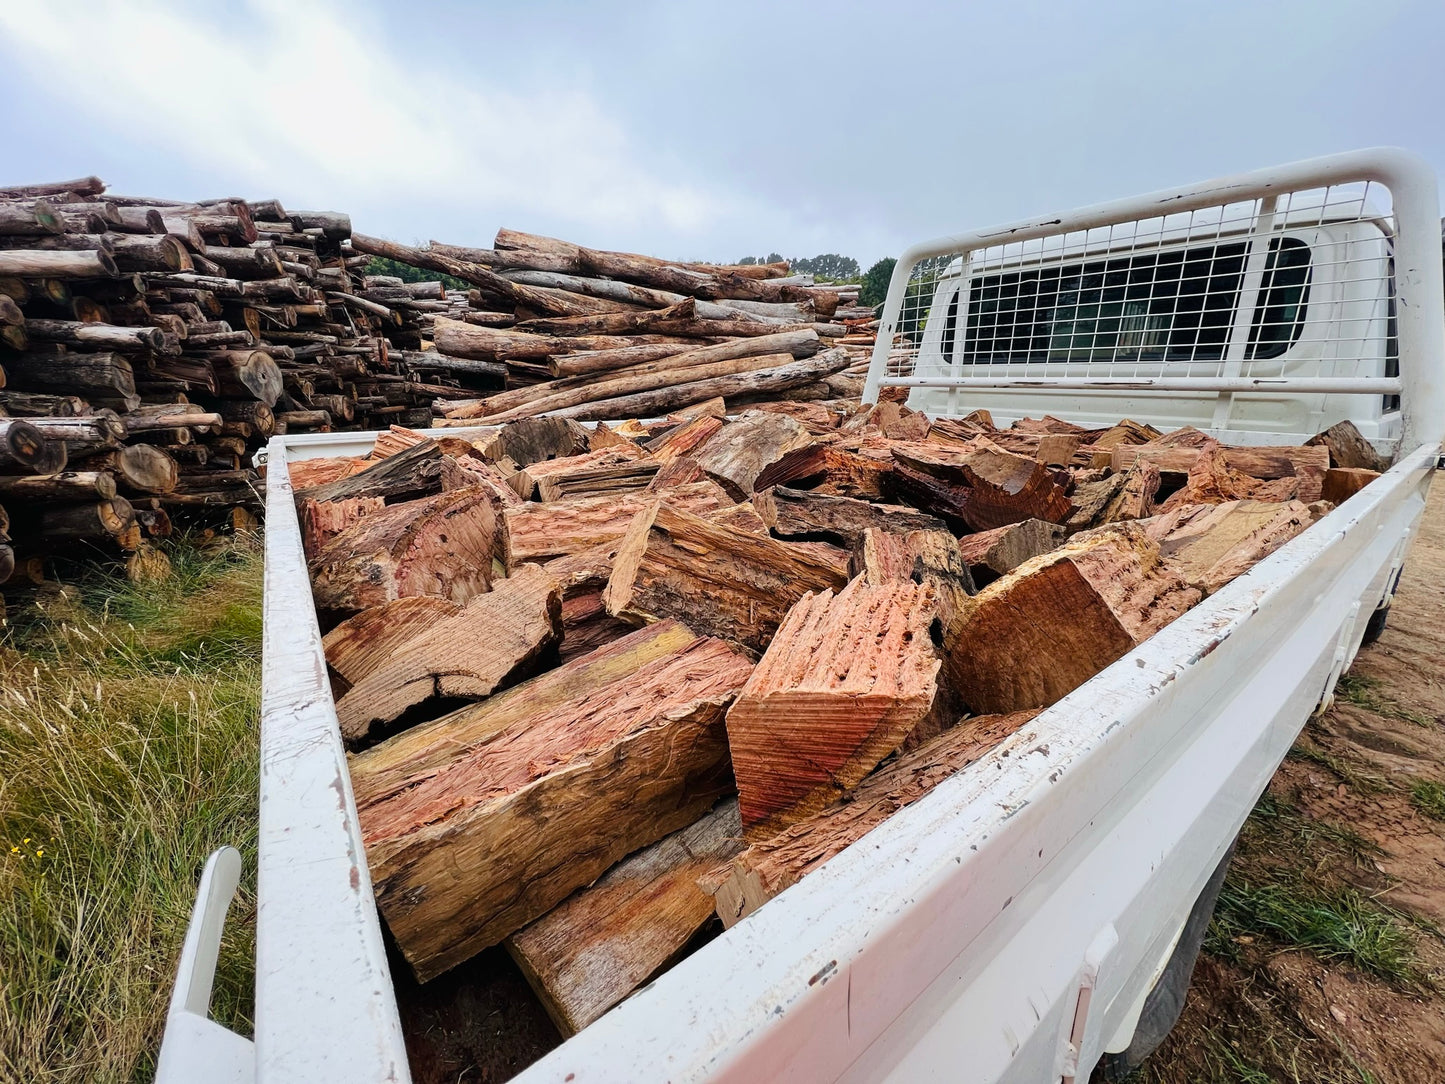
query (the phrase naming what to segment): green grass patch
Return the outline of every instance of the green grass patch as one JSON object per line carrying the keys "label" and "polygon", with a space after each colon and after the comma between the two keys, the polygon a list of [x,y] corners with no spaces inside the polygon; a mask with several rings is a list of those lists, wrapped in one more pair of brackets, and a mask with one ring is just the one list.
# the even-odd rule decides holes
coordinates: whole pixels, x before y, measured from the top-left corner
{"label": "green grass patch", "polygon": [[1225,956],[1232,955],[1231,945],[1243,937],[1263,938],[1286,946],[1305,949],[1325,961],[1342,960],[1397,985],[1410,986],[1419,982],[1413,936],[1395,916],[1352,888],[1328,891],[1310,886],[1275,883],[1258,884],[1228,878],[1220,894],[1209,936],[1211,950]]}
{"label": "green grass patch", "polygon": [[1440,821],[1445,821],[1445,785],[1437,781],[1421,779],[1414,782],[1411,787],[1411,801],[1415,808],[1427,816]]}
{"label": "green grass patch", "polygon": [[1313,746],[1296,743],[1287,754],[1290,758],[1318,765],[1330,771],[1346,784],[1364,793],[1376,793],[1385,788],[1385,780],[1381,777],[1361,772],[1345,759]]}
{"label": "green grass patch", "polygon": [[1270,833],[1273,838],[1278,838],[1280,832],[1288,832],[1293,842],[1308,851],[1321,842],[1360,863],[1385,855],[1386,850],[1349,827],[1303,815],[1293,804],[1266,791],[1252,813],[1249,824],[1252,828]]}
{"label": "green grass patch", "polygon": [[1345,674],[1338,680],[1335,691],[1336,698],[1380,715],[1401,720],[1426,728],[1434,727],[1436,721],[1430,717],[1404,707],[1383,692],[1379,682],[1363,675]]}
{"label": "green grass patch", "polygon": [[107,1082],[151,1079],[180,947],[204,860],[220,844],[240,846],[248,873],[231,911],[216,978],[213,1012],[222,1023],[248,1033],[252,999],[255,836],[260,659],[261,560],[253,545],[240,544],[218,552],[174,547],[172,580],[141,586],[93,573],[83,577],[77,597],[55,600],[42,611],[21,614],[0,643],[0,913],[0,1080]]}

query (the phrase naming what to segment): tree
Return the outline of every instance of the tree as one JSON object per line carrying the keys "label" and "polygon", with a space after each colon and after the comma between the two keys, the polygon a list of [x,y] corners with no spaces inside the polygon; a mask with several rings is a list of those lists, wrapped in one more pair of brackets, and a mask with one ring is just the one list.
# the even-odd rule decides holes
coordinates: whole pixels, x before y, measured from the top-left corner
{"label": "tree", "polygon": [[449,275],[410,266],[388,258],[373,256],[364,269],[364,274],[368,275],[396,277],[407,283],[434,281],[441,281],[447,289],[458,290],[466,290],[470,285]]}
{"label": "tree", "polygon": [[870,267],[863,277],[859,297],[859,304],[873,307],[877,307],[885,302],[889,284],[896,264],[896,258],[889,257],[880,260]]}

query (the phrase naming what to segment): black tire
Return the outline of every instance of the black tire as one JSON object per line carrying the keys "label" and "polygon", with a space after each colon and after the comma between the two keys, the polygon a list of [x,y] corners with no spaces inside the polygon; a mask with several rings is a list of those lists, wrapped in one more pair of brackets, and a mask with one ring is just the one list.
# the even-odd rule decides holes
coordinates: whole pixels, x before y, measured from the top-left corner
{"label": "black tire", "polygon": [[1362,644],[1372,644],[1378,640],[1385,629],[1391,605],[1387,603],[1374,611],[1369,618],[1362,637]]}
{"label": "black tire", "polygon": [[1195,902],[1179,940],[1161,976],[1147,997],[1130,1045],[1124,1052],[1104,1054],[1096,1066],[1091,1079],[1094,1083],[1121,1081],[1143,1063],[1167,1037],[1182,1012],[1198,954],[1212,917],[1217,899],[1235,849],[1235,843],[1231,843],[1229,849],[1214,871]]}

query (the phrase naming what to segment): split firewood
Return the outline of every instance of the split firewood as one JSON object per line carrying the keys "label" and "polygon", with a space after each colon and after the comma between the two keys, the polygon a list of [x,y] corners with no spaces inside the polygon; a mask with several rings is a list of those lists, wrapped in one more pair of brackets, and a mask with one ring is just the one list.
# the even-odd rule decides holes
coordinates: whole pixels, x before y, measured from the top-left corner
{"label": "split firewood", "polygon": [[649,454],[664,462],[671,462],[680,458],[692,458],[697,449],[708,441],[728,424],[724,417],[710,415],[704,415],[675,426],[659,436],[647,440],[644,446]]}
{"label": "split firewood", "polygon": [[304,554],[309,562],[314,560],[324,547],[338,534],[352,526],[365,516],[386,508],[385,501],[379,497],[366,497],[325,501],[318,501],[303,497],[297,501]]}
{"label": "split firewood", "polygon": [[700,887],[714,897],[716,913],[728,928],[866,835],[896,813],[919,800],[934,787],[989,754],[1028,723],[1038,712],[1023,711],[1002,715],[968,718],[870,776],[841,800],[765,840],[754,843],[728,863],[721,864],[699,880]]}
{"label": "split firewood", "polygon": [[384,663],[393,651],[443,618],[454,616],[461,608],[460,604],[444,598],[419,595],[396,599],[364,610],[338,625],[323,637],[323,647],[332,682],[333,695],[338,700],[353,686]]}
{"label": "split firewood", "polygon": [[741,829],[736,801],[729,800],[693,824],[675,832],[619,863],[592,885],[574,893],[545,916],[506,939],[506,946],[564,1036],[579,1032],[669,964],[714,914],[714,898],[699,887],[697,879],[741,850]]}
{"label": "split firewood", "polygon": [[[542,561],[620,540],[636,515],[657,499],[656,495],[633,491],[618,494],[535,503],[527,502],[504,510],[507,543],[506,562],[509,571],[525,561]],[[697,515],[733,504],[726,493],[713,481],[701,481],[694,484],[675,486],[667,491],[664,499],[673,506]]]}
{"label": "split firewood", "polygon": [[614,568],[604,595],[609,614],[639,623],[675,616],[693,628],[761,652],[791,605],[809,591],[842,587],[847,577],[833,564],[794,545],[722,527],[661,502],[637,514],[618,547]]}
{"label": "split firewood", "polygon": [[1143,519],[1154,514],[1156,497],[1162,482],[1161,470],[1157,463],[1147,459],[1137,459],[1123,474],[1120,486],[1103,510],[1091,520],[1095,526],[1119,521]]}
{"label": "split firewood", "polygon": [[1188,583],[1208,595],[1213,593],[1308,527],[1315,519],[1308,506],[1298,501],[1280,503],[1252,500],[1242,500],[1216,504],[1183,506],[1142,523],[1149,537],[1159,544],[1161,553]]}
{"label": "split firewood", "polygon": [[1025,563],[984,588],[971,600],[962,620],[953,660],[963,698],[977,712],[1008,712],[1046,707],[1065,695],[1193,606],[1202,597],[1162,560],[1159,548],[1136,523],[1122,523],[1099,529]]}
{"label": "split firewood", "polygon": [[537,566],[524,566],[514,575],[496,583],[492,591],[476,595],[456,613],[436,621],[415,636],[395,646],[382,664],[361,678],[336,704],[342,736],[352,743],[364,739],[375,727],[391,725],[404,713],[434,697],[480,699],[529,676],[560,638],[561,584]]}
{"label": "split firewood", "polygon": [[662,465],[640,448],[615,446],[577,455],[538,462],[523,468],[508,480],[524,499],[537,498],[546,501],[646,488]]}
{"label": "split firewood", "polygon": [[759,515],[777,537],[793,540],[829,541],[856,552],[861,547],[864,532],[871,527],[899,533],[922,530],[946,530],[946,524],[938,518],[920,513],[910,506],[877,504],[852,498],[831,496],[779,486],[756,492],[751,503]]}
{"label": "split firewood", "polygon": [[[1297,447],[1283,446],[1248,447],[1222,446],[1225,463],[1230,469],[1259,480],[1272,480],[1296,476],[1302,469],[1323,471],[1329,467],[1329,451],[1322,445]],[[1116,471],[1124,471],[1140,460],[1151,462],[1163,472],[1187,473],[1200,455],[1216,446],[1217,442],[1201,434],[1204,439],[1197,444],[1181,444],[1167,443],[1174,434],[1170,434],[1158,441],[1148,445],[1120,445],[1111,452],[1111,466]]]}
{"label": "split firewood", "polygon": [[588,451],[588,431],[576,422],[559,418],[537,418],[524,420],[505,426],[482,444],[482,453],[486,459],[497,462],[506,458],[521,469],[543,461],[580,455]]}
{"label": "split firewood", "polygon": [[404,451],[381,460],[354,474],[298,491],[296,496],[318,501],[329,501],[367,497],[379,497],[389,503],[411,500],[439,492],[443,453],[441,447],[433,440],[427,439]]}
{"label": "split firewood", "polygon": [[1380,476],[1379,472],[1367,468],[1351,467],[1330,468],[1325,474],[1322,485],[1321,498],[1334,504],[1339,504],[1361,490],[1372,481]]}
{"label": "split firewood", "polygon": [[491,704],[430,724],[418,754],[400,759],[384,745],[355,759],[352,770],[360,823],[380,912],[417,977],[424,982],[534,921],[627,855],[700,818],[732,787],[722,715],[753,667],[746,658],[717,639],[687,635],[687,643],[660,657],[639,647],[684,629],[644,629],[527,683]]}
{"label": "split firewood", "polygon": [[1375,451],[1374,447],[1367,441],[1352,422],[1347,420],[1336,424],[1306,442],[1306,446],[1322,446],[1328,450],[1329,465],[1336,468],[1358,468],[1382,473],[1389,469],[1389,460]]}
{"label": "split firewood", "polygon": [[839,593],[806,594],[791,608],[727,716],[727,728],[743,826],[749,838],[766,837],[782,827],[817,812],[856,785],[882,759],[897,750],[933,708],[939,662],[928,633],[937,608],[931,588],[904,580],[871,586],[859,578]]}
{"label": "split firewood", "polygon": [[1079,482],[1070,497],[1073,509],[1063,523],[1066,531],[1071,534],[1087,529],[1100,523],[1104,512],[1120,493],[1128,472],[1124,474],[1114,474]]}
{"label": "split firewood", "polygon": [[738,500],[746,500],[753,492],[757,477],[786,454],[813,442],[815,438],[802,426],[788,416],[761,412],[750,412],[738,418],[691,451],[690,455],[709,475],[717,480]]}
{"label": "split firewood", "polygon": [[806,488],[822,494],[880,501],[884,499],[884,476],[893,468],[892,460],[861,455],[836,445],[818,442],[795,448],[764,469],[754,480],[754,489],[758,490],[777,485],[788,485],[794,488]]}
{"label": "split firewood", "polygon": [[373,465],[366,460],[352,457],[329,457],[294,461],[287,463],[287,469],[293,491],[297,493],[327,484],[361,472]]}
{"label": "split firewood", "polygon": [[1033,459],[1005,451],[981,437],[974,448],[965,452],[935,451],[925,444],[896,445],[892,453],[898,465],[888,479],[897,496],[922,510],[956,520],[970,530],[986,530],[1032,518],[1062,523],[1073,507],[1047,466]]}
{"label": "split firewood", "polygon": [[976,584],[982,587],[1014,569],[1028,560],[1051,551],[1061,544],[1066,532],[1064,526],[1036,519],[1030,519],[991,530],[963,536],[957,542],[957,547]]}
{"label": "split firewood", "polygon": [[[478,486],[386,506],[376,497],[347,500],[336,518],[353,517],[353,522],[322,544],[311,564],[313,595],[319,611],[350,613],[411,595],[433,595],[461,604],[488,590],[495,544],[497,505],[485,488]],[[312,510],[310,523],[315,531],[317,502],[307,500],[305,506]],[[360,510],[362,501],[371,502],[369,510]]]}

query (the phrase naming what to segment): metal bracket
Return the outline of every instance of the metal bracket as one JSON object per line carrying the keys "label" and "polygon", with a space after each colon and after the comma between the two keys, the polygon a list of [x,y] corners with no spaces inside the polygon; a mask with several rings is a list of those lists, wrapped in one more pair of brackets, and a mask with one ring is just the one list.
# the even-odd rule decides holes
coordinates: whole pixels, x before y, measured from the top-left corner
{"label": "metal bracket", "polygon": [[1068,1036],[1063,1045],[1060,1069],[1060,1084],[1075,1084],[1080,1069],[1079,1060],[1085,1041],[1088,1018],[1101,966],[1120,941],[1113,923],[1106,925],[1097,933],[1085,952],[1083,964],[1077,979],[1078,994]]}
{"label": "metal bracket", "polygon": [[255,1078],[254,1043],[209,1019],[209,1004],[225,917],[239,882],[242,864],[238,849],[227,846],[214,851],[205,865],[182,950],[156,1070],[156,1084],[187,1084],[203,1080],[211,1084],[247,1084]]}
{"label": "metal bracket", "polygon": [[1312,714],[1316,717],[1320,716],[1332,706],[1334,699],[1334,689],[1350,658],[1352,648],[1355,642],[1353,634],[1362,605],[1357,600],[1352,606],[1340,629],[1330,668],[1319,703]]}

